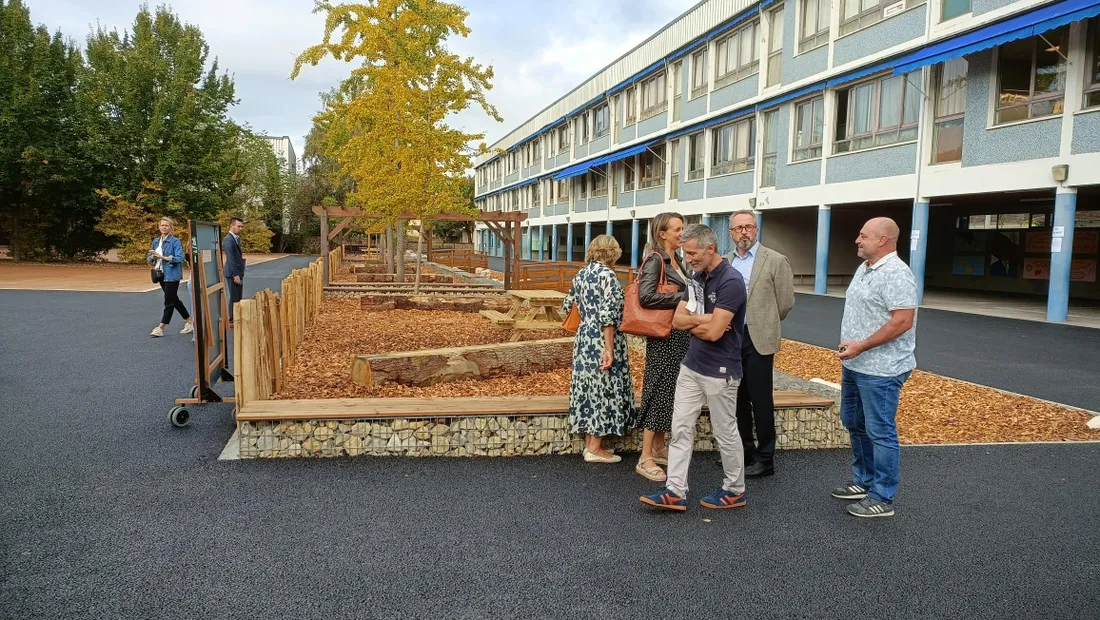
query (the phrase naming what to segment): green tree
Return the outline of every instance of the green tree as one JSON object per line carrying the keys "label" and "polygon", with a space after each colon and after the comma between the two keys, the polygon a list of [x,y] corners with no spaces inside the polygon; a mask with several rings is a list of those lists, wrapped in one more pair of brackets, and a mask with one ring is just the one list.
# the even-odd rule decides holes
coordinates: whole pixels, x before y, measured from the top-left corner
{"label": "green tree", "polygon": [[79,101],[87,125],[82,146],[101,189],[132,204],[149,183],[163,189],[152,202],[144,201],[145,208],[180,219],[193,218],[212,219],[219,211],[235,207],[233,200],[240,182],[234,177],[240,166],[239,144],[247,132],[227,118],[228,108],[235,103],[234,85],[228,74],[220,73],[217,59],[210,61],[208,47],[198,27],[182,23],[167,7],[161,6],[153,12],[143,4],[134,21],[131,31],[121,32],[99,28],[87,38],[88,71],[81,85]]}

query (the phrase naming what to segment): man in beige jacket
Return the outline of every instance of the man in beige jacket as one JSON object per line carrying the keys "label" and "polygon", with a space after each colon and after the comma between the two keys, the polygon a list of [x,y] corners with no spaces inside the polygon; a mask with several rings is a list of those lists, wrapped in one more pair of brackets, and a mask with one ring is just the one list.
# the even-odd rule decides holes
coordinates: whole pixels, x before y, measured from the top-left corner
{"label": "man in beige jacket", "polygon": [[732,214],[730,224],[730,235],[735,250],[727,257],[732,266],[742,274],[747,290],[746,323],[741,345],[743,376],[739,389],[737,404],[738,429],[744,446],[746,467],[745,475],[751,477],[774,475],[774,453],[776,440],[772,376],[774,355],[781,347],[781,322],[794,306],[793,274],[788,257],[759,244],[755,214],[746,210]]}

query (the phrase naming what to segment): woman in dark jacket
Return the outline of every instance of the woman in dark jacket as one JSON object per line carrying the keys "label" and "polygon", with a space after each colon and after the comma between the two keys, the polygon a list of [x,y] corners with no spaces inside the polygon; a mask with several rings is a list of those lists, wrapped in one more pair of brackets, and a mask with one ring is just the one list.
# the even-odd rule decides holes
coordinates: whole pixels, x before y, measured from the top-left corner
{"label": "woman in dark jacket", "polygon": [[[659,465],[667,465],[667,449],[664,436],[671,430],[674,395],[680,365],[687,352],[690,333],[673,329],[667,339],[647,338],[642,402],[639,414],[639,426],[644,427],[643,448],[635,472],[650,480],[664,482],[666,475]],[[650,222],[650,241],[646,249],[646,256],[639,274],[639,302],[646,309],[675,309],[688,285],[689,272],[676,253],[680,247],[684,221],[680,213],[661,213]],[[677,286],[677,293],[658,293],[657,288],[663,267],[667,283]]]}

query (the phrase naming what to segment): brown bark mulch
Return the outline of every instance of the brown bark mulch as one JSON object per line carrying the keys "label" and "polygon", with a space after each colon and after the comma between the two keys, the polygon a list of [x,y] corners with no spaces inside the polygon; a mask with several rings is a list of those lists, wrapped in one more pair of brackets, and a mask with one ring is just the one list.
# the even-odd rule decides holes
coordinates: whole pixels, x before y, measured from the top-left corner
{"label": "brown bark mulch", "polygon": [[[897,418],[899,436],[902,443],[914,444],[1087,440],[1100,440],[1100,432],[1088,429],[1086,424],[1090,416],[1083,411],[1050,403],[916,370],[902,389]],[[841,383],[841,365],[834,351],[791,341],[784,341],[782,349],[775,357],[775,369],[806,379],[820,378],[837,384]]]}

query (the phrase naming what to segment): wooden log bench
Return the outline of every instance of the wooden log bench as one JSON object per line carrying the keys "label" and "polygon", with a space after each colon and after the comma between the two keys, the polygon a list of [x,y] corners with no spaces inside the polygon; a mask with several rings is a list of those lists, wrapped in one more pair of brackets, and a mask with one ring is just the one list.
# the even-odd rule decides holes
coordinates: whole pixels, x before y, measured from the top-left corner
{"label": "wooden log bench", "polygon": [[[397,275],[390,273],[356,273],[356,281],[359,283],[402,283],[397,281]],[[420,278],[421,284],[453,284],[454,280],[453,276],[432,274],[421,274]],[[416,278],[415,274],[406,274],[403,279],[403,283],[415,283]]]}
{"label": "wooden log bench", "polygon": [[466,296],[410,295],[388,294],[365,294],[360,296],[360,303],[363,310],[374,311],[397,310],[445,310],[474,313],[489,310],[501,311],[510,308],[510,302],[508,298],[502,295],[488,296]]}
{"label": "wooden log bench", "polygon": [[574,338],[567,338],[413,351],[396,353],[358,356],[352,360],[350,372],[352,382],[372,389],[389,382],[419,386],[473,379],[485,379],[506,376],[516,376],[569,367],[572,362]]}
{"label": "wooden log bench", "polygon": [[[568,395],[465,398],[368,398],[300,400],[260,400],[247,402],[237,414],[241,458],[363,456],[512,456],[580,453],[584,446],[583,436],[568,433]],[[775,398],[778,449],[844,448],[848,446],[848,432],[841,426],[836,404],[831,400],[799,392],[776,391]],[[632,452],[641,449],[642,431],[634,428],[627,436],[608,439],[607,447]],[[697,424],[695,450],[716,450],[706,411]]]}
{"label": "wooden log bench", "polygon": [[492,322],[494,327],[501,329],[510,329],[515,326],[516,320],[504,313],[494,310],[483,310],[478,313],[483,317],[488,319]]}

